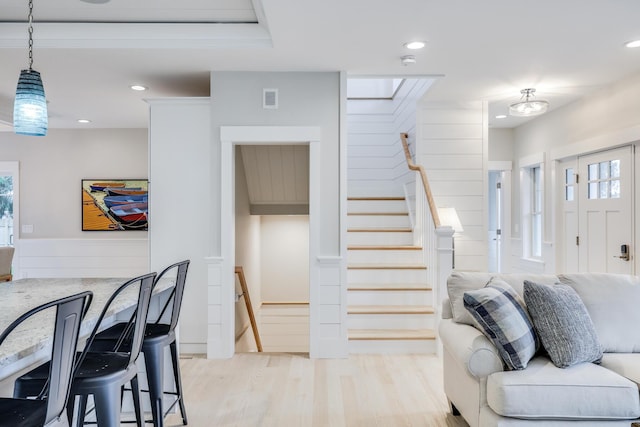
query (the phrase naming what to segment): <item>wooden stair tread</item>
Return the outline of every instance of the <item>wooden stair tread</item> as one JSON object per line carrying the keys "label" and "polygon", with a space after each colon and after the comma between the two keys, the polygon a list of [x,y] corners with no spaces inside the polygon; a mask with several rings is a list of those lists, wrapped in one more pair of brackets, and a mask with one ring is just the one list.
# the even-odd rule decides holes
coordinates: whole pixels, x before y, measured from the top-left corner
{"label": "wooden stair tread", "polygon": [[350,201],[404,201],[406,197],[400,196],[352,196],[347,198]]}
{"label": "wooden stair tread", "polygon": [[409,233],[413,230],[409,228],[390,228],[386,227],[388,228],[351,228],[346,231],[351,232],[405,232]]}
{"label": "wooden stair tread", "polygon": [[407,216],[410,215],[406,212],[350,212],[346,215],[351,216]]}
{"label": "wooden stair tread", "polygon": [[351,245],[353,246],[348,246],[347,250],[410,250],[408,251],[414,250],[418,251],[423,249],[419,246],[407,245]]}
{"label": "wooden stair tread", "polygon": [[350,329],[348,332],[348,336],[349,340],[434,340],[436,337],[435,331],[431,329],[405,330],[391,329]]}
{"label": "wooden stair tread", "polygon": [[433,307],[424,305],[352,305],[347,308],[348,314],[432,314],[436,312]]}
{"label": "wooden stair tread", "polygon": [[406,284],[384,283],[378,284],[373,283],[369,284],[351,284],[347,287],[349,291],[431,291],[433,288],[427,285],[418,283],[414,284]]}
{"label": "wooden stair tread", "polygon": [[425,270],[428,268],[424,265],[397,264],[355,264],[353,265],[348,265],[348,270]]}

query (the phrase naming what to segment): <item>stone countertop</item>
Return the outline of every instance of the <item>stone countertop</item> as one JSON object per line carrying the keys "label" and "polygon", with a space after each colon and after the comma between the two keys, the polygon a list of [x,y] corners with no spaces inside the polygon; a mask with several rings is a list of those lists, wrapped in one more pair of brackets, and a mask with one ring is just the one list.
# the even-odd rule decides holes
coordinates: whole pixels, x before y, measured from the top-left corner
{"label": "stone countertop", "polygon": [[[87,336],[93,328],[97,319],[105,304],[115,290],[129,279],[125,278],[54,278],[34,279],[21,279],[10,282],[0,283],[0,331],[4,330],[12,322],[28,310],[49,301],[86,291],[93,291],[93,300],[81,328],[81,337]],[[37,353],[51,344],[52,330],[52,321],[47,322],[36,315],[24,323],[11,333],[0,347],[0,371],[21,360]],[[112,304],[106,317],[112,316],[135,305],[137,300],[137,286],[132,286],[121,294]],[[159,293],[172,286],[174,280],[169,278],[161,280],[154,288],[154,294]]]}

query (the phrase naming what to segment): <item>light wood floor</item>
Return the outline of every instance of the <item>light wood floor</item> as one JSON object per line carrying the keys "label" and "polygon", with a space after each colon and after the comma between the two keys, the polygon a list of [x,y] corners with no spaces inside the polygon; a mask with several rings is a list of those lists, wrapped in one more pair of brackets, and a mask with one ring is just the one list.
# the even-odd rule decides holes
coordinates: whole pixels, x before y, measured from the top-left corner
{"label": "light wood floor", "polygon": [[[436,426],[468,427],[461,417],[454,417],[450,414],[443,391],[441,363],[437,357],[428,355],[353,355],[348,359],[312,360],[305,354],[241,353],[228,360],[208,360],[201,358],[183,358],[181,363],[189,425],[193,427],[225,427],[229,426],[248,427],[260,426],[295,427],[356,427]],[[181,426],[179,414],[171,414],[165,421],[166,427]]]}

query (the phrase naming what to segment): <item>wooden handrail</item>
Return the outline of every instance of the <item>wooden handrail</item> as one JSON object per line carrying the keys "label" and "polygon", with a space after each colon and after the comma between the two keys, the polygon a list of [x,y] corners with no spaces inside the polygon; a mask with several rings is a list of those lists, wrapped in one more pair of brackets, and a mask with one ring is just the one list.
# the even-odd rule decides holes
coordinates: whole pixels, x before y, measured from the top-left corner
{"label": "wooden handrail", "polygon": [[250,299],[247,283],[244,274],[242,266],[235,266],[235,274],[238,275],[239,280],[241,287],[243,293],[239,296],[244,296],[245,303],[248,313],[257,348],[259,353],[263,351],[263,349],[258,330],[256,321]]}
{"label": "wooden handrail", "polygon": [[410,170],[419,172],[431,214],[435,228],[441,225],[436,205],[435,204],[426,173],[423,166],[415,164],[412,159],[407,140],[408,136],[408,133],[401,133],[401,138],[407,163]]}

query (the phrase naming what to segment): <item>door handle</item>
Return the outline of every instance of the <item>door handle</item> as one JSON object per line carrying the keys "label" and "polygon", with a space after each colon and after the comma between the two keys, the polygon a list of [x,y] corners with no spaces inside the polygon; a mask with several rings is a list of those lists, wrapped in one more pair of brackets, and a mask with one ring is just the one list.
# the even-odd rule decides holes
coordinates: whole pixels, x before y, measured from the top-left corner
{"label": "door handle", "polygon": [[630,260],[630,256],[629,249],[628,245],[624,244],[620,247],[621,255],[617,257],[625,261],[629,261]]}

